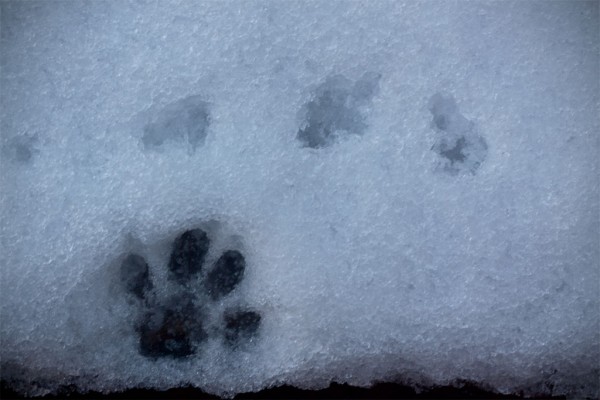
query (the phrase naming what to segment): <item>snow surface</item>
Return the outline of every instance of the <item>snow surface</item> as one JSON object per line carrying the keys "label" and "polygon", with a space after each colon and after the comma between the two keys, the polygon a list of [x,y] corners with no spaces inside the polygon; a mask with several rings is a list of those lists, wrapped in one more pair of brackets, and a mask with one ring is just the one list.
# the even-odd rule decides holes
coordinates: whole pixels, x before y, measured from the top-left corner
{"label": "snow surface", "polygon": [[[284,383],[317,389],[335,381],[367,386],[376,381],[399,381],[422,386],[470,380],[503,392],[598,397],[600,337],[599,91],[598,2],[334,1],[236,2],[160,1],[1,1],[0,318],[2,379],[26,394],[43,394],[70,383],[82,390],[112,391],[136,386],[166,388],[188,383],[224,396]],[[235,245],[247,257],[247,270],[233,297],[211,306],[220,310],[229,301],[244,301],[263,315],[257,338],[242,349],[233,350],[211,338],[192,356],[182,359],[145,357],[139,353],[135,323],[140,307],[123,289],[118,263],[132,251],[146,258],[159,295],[169,295],[165,271],[172,241],[181,231],[207,225],[217,249]]]}

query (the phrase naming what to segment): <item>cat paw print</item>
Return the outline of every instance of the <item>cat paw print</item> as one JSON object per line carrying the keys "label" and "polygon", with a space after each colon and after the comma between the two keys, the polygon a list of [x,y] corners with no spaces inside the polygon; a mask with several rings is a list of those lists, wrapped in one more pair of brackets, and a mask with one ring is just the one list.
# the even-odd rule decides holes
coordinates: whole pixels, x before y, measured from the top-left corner
{"label": "cat paw print", "polygon": [[211,338],[217,337],[228,347],[234,349],[251,341],[257,335],[261,321],[261,315],[256,311],[231,298],[243,279],[246,268],[246,259],[240,251],[233,249],[224,250],[209,264],[211,241],[208,234],[203,229],[191,229],[180,234],[173,242],[167,266],[167,282],[163,282],[161,291],[157,290],[149,264],[143,256],[133,253],[126,255],[121,264],[121,279],[127,292],[136,299],[142,310],[141,315],[134,328],[139,338],[139,353],[147,357],[156,359],[162,357],[182,358],[195,354],[204,342]]}

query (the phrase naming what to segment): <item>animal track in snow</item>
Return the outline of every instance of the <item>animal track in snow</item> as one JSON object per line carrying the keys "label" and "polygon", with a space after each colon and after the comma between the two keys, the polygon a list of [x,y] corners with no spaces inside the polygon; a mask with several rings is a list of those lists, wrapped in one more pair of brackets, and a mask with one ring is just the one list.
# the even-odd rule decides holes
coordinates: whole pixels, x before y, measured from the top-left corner
{"label": "animal track in snow", "polygon": [[363,108],[368,105],[378,90],[380,75],[368,72],[363,75],[358,81],[353,82],[341,75],[330,76],[314,90],[313,98],[304,105],[301,111],[303,122],[297,134],[297,138],[304,147],[321,148],[332,145],[339,137],[350,134],[362,135],[367,127]]}
{"label": "animal track in snow", "polygon": [[437,93],[429,100],[429,109],[433,117],[432,126],[436,129],[438,136],[436,141],[432,148],[440,157],[437,168],[451,175],[456,175],[463,172],[475,174],[487,156],[488,146],[486,140],[477,132],[475,124],[464,117],[459,111],[455,99],[450,95]]}
{"label": "animal track in snow", "polygon": [[202,229],[196,228],[185,231],[177,236],[173,242],[167,268],[169,296],[160,300],[157,294],[150,267],[143,256],[135,253],[128,254],[121,263],[121,279],[127,292],[136,299],[142,308],[142,316],[136,324],[135,329],[139,337],[139,353],[150,358],[167,357],[180,358],[193,355],[209,337],[219,336],[227,347],[234,348],[247,342],[257,335],[261,321],[261,314],[242,304],[228,305],[218,318],[214,318],[214,311],[221,312],[217,303],[231,295],[242,281],[246,267],[246,261],[243,253],[235,249],[227,249],[215,260],[210,268],[206,268],[211,242],[208,234]]}

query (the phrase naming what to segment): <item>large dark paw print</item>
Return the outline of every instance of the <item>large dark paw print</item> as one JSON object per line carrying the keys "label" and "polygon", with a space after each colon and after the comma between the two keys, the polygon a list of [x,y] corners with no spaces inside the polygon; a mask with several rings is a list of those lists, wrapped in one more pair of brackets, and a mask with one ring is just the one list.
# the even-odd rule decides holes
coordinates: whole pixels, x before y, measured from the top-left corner
{"label": "large dark paw print", "polygon": [[170,295],[160,300],[154,285],[149,265],[143,257],[137,254],[128,254],[121,263],[121,278],[128,293],[137,299],[143,308],[142,316],[136,324],[136,331],[139,336],[139,353],[150,358],[166,357],[181,358],[194,354],[205,340],[212,336],[220,336],[224,344],[231,348],[235,348],[247,342],[257,335],[261,321],[261,314],[243,305],[231,306],[218,318],[210,318],[211,309],[216,309],[217,302],[234,292],[243,278],[246,267],[246,260],[239,250],[226,250],[216,259],[211,267],[206,270],[205,266],[211,243],[208,235],[203,229],[192,229],[182,233],[174,240],[168,264],[169,289]]}

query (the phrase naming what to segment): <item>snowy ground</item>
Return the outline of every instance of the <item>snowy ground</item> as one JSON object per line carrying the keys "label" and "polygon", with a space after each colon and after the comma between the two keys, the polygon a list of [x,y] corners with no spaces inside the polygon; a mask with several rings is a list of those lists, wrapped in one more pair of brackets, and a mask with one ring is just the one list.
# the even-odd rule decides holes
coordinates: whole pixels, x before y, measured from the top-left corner
{"label": "snowy ground", "polygon": [[[600,352],[599,75],[599,2],[568,1],[317,1],[160,2],[90,1],[1,1],[0,318],[2,378],[24,393],[42,394],[68,383],[85,390],[110,391],[138,386],[166,388],[188,383],[222,396],[284,383],[315,389],[334,381],[362,385],[388,380],[430,385],[469,379],[500,391],[598,397]],[[148,310],[164,312],[181,292],[190,297],[206,336],[192,339],[187,356],[141,351],[140,324]],[[174,241],[188,229],[203,229],[210,241],[202,271],[182,284],[168,274]],[[211,269],[226,249],[242,253],[246,269],[227,295],[213,297],[207,289]],[[238,306],[261,315],[257,329],[238,346],[230,345],[226,311]],[[122,267],[129,254],[137,254],[148,264],[149,295],[134,296]]]}

